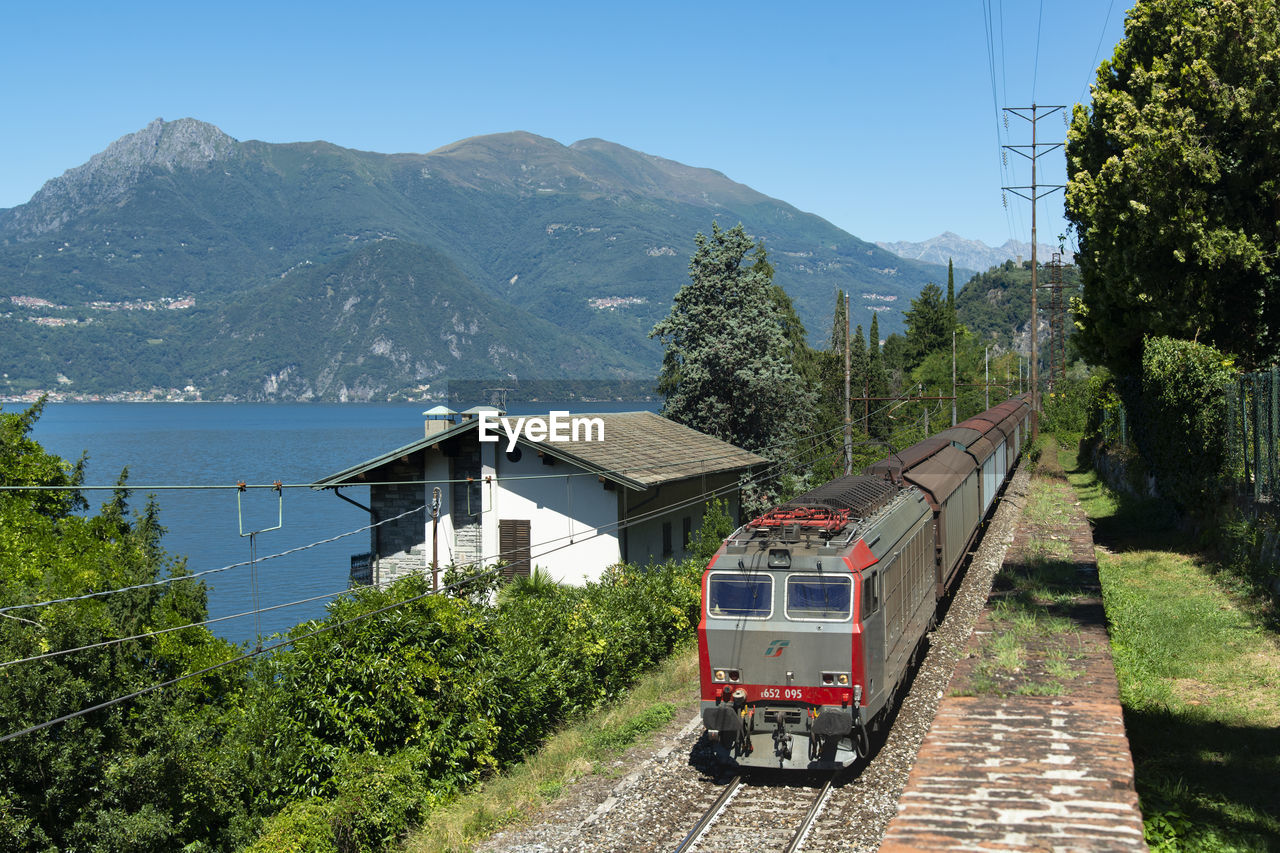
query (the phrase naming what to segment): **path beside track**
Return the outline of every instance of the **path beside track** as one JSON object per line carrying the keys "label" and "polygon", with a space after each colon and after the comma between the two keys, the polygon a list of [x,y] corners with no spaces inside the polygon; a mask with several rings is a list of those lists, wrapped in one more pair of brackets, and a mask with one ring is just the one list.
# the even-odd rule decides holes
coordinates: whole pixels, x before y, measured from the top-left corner
{"label": "path beside track", "polygon": [[[1147,850],[1101,600],[1092,535],[1083,511],[1065,481],[1041,480],[1056,516],[1033,518],[1024,510],[990,599],[980,616],[923,745],[880,849],[886,853],[967,849],[1082,851]],[[1035,627],[1038,607],[1045,613],[1040,629]],[[1025,641],[1004,642],[1019,630]]]}

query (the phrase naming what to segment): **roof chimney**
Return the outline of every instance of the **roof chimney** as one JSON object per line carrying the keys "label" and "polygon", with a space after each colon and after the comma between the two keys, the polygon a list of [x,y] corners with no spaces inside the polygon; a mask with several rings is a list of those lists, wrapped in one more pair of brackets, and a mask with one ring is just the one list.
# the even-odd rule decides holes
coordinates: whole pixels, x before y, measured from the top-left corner
{"label": "roof chimney", "polygon": [[456,424],[456,417],[458,413],[442,405],[438,405],[422,413],[426,416],[425,427],[425,437],[443,432]]}

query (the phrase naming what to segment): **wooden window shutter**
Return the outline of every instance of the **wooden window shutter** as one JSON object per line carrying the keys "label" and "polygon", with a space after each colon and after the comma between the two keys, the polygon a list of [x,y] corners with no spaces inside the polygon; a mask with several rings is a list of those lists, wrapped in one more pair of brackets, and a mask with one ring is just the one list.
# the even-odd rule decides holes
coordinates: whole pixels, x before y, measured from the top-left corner
{"label": "wooden window shutter", "polygon": [[503,577],[508,580],[516,576],[526,577],[530,576],[530,520],[499,520],[499,549],[501,557],[507,564],[503,570]]}

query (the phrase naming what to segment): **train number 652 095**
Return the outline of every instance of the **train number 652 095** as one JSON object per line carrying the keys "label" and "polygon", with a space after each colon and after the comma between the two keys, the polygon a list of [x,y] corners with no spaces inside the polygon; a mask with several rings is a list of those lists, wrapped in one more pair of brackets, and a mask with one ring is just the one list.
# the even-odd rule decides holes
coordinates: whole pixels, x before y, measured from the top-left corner
{"label": "train number 652 095", "polygon": [[802,699],[802,692],[800,688],[763,688],[760,693],[760,699]]}

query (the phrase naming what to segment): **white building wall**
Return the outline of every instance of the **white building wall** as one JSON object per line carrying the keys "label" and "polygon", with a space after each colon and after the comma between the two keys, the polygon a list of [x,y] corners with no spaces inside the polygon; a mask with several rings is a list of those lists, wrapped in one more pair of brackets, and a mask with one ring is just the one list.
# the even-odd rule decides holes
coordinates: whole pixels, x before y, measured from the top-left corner
{"label": "white building wall", "polygon": [[[627,493],[626,515],[632,522],[626,529],[626,559],[632,564],[660,563],[665,559],[663,526],[667,523],[671,524],[672,558],[681,559],[688,553],[683,535],[684,518],[690,519],[691,533],[695,535],[700,529],[709,491],[735,485],[738,479],[737,475],[718,474],[664,485],[641,494]],[[737,525],[739,512],[738,492],[734,489],[721,497],[726,502],[728,515]],[[662,509],[674,506],[678,508]]]}
{"label": "white building wall", "polygon": [[[622,561],[624,541],[627,561],[640,565],[664,561],[663,524],[671,524],[671,558],[680,559],[687,554],[684,523],[688,518],[691,535],[700,529],[708,491],[736,485],[737,474],[706,475],[636,493],[620,485],[608,490],[598,478],[567,462],[544,465],[535,448],[524,444],[520,459],[513,462],[505,455],[505,445],[481,444],[481,522],[484,565],[492,564],[499,553],[499,520],[529,520],[530,526],[531,564],[547,570],[555,579],[575,585],[599,579],[606,567]],[[384,583],[414,571],[430,574],[434,540],[440,571],[467,558],[455,552],[453,468],[450,457],[428,448],[411,475],[427,481],[414,496],[429,508],[412,522],[422,532],[404,531],[394,537],[384,533],[381,559],[374,565],[373,582]],[[434,487],[441,490],[440,515],[434,538],[429,507]],[[739,504],[736,489],[725,495],[730,518],[738,523]],[[620,531],[619,519],[624,511],[633,522]],[[392,509],[381,497],[378,508],[384,515]]]}
{"label": "white building wall", "polygon": [[535,449],[524,446],[519,461],[511,462],[503,451],[496,453],[498,480],[492,489],[495,511],[486,515],[486,534],[491,525],[496,542],[499,520],[530,520],[531,564],[545,570],[557,580],[574,584],[598,580],[604,569],[621,560],[617,531],[618,508],[617,491],[606,489],[596,476],[586,473],[580,468],[558,460],[555,465],[544,465]]}

